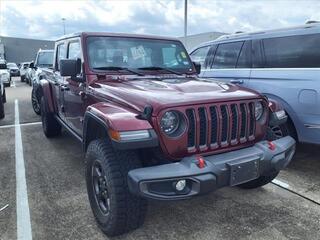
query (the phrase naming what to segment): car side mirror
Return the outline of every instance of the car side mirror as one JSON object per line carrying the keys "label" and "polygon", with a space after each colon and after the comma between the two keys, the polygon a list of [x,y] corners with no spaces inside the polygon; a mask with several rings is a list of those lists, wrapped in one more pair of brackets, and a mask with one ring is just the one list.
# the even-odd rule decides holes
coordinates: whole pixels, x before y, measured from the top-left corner
{"label": "car side mirror", "polygon": [[34,63],[32,61],[29,65],[29,68],[33,68],[31,69],[35,68]]}
{"label": "car side mirror", "polygon": [[196,69],[196,73],[199,74],[200,74],[201,70],[201,64],[197,62],[193,62],[195,69]]}
{"label": "car side mirror", "polygon": [[77,58],[79,59],[62,59],[59,61],[60,71],[60,75],[66,77],[70,77],[73,79],[77,79],[77,74],[78,76],[81,72],[81,59]]}

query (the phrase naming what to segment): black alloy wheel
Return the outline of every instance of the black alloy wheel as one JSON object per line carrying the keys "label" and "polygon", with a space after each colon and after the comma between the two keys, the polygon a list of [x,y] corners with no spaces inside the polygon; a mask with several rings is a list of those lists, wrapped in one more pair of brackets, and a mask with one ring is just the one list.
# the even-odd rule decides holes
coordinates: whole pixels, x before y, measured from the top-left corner
{"label": "black alloy wheel", "polygon": [[96,203],[99,207],[100,210],[103,215],[107,215],[109,213],[110,207],[110,199],[105,172],[102,167],[100,161],[96,160],[92,166],[92,173],[91,178],[92,176],[92,181],[95,197]]}

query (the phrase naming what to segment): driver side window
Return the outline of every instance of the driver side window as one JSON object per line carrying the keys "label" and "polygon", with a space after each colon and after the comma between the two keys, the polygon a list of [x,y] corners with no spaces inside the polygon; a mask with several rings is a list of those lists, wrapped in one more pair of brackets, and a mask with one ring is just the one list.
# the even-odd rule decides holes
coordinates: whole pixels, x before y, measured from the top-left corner
{"label": "driver side window", "polygon": [[59,63],[61,59],[65,59],[66,57],[66,48],[64,43],[61,44],[60,43],[57,47],[57,48],[56,67],[57,65],[56,69],[59,70],[60,70],[60,68]]}

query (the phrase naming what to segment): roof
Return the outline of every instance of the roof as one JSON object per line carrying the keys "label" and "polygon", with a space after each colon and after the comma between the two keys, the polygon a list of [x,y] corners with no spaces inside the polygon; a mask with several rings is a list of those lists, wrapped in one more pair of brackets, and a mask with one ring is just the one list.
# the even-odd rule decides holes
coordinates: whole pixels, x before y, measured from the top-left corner
{"label": "roof", "polygon": [[65,39],[76,37],[80,37],[80,36],[84,37],[91,36],[96,36],[115,37],[123,37],[134,38],[153,39],[164,40],[179,41],[181,41],[176,38],[168,37],[153,35],[132,34],[124,33],[118,33],[100,32],[80,32],[78,33],[74,33],[62,36],[55,41],[59,41]]}
{"label": "roof", "polygon": [[212,43],[224,42],[228,42],[231,40],[239,40],[258,39],[264,37],[275,37],[283,35],[293,35],[302,34],[308,31],[308,33],[320,33],[320,23],[316,22],[312,22],[314,23],[309,23],[302,25],[287,28],[283,28],[268,30],[257,31],[253,32],[228,34],[229,35],[224,35],[212,41],[207,42],[200,45],[200,46],[204,46],[208,45]]}

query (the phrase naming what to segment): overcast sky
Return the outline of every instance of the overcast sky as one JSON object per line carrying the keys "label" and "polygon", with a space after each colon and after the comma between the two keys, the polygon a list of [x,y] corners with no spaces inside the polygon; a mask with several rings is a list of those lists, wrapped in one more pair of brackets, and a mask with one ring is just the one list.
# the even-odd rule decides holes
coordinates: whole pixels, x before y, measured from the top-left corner
{"label": "overcast sky", "polygon": [[[63,27],[61,18],[66,18],[66,33],[82,31],[100,31],[153,34],[172,36],[181,36],[185,33],[183,29],[184,9],[184,0],[133,0],[79,1],[24,1],[0,0],[0,35],[8,36],[47,39],[55,39],[63,34]],[[215,31],[231,33],[237,31],[248,31],[275,28],[302,24],[309,20],[320,20],[320,1],[314,0],[289,1],[265,0],[244,1],[238,0],[188,0],[188,34],[194,34],[204,32]]]}

